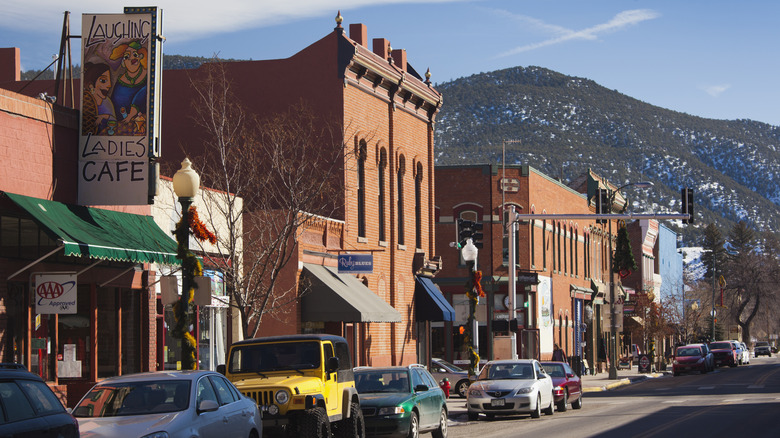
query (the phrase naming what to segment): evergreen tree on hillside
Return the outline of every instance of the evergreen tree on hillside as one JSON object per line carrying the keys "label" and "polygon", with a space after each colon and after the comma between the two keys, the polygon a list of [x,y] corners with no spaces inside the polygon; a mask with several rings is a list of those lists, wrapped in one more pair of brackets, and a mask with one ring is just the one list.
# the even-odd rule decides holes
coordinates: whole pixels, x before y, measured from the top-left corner
{"label": "evergreen tree on hillside", "polygon": [[722,266],[718,266],[718,262],[721,264],[725,262],[725,241],[722,234],[719,229],[715,224],[709,224],[704,231],[704,236],[703,247],[706,251],[702,253],[701,259],[703,264],[708,268],[704,276],[706,278],[710,278],[718,272],[722,271]]}

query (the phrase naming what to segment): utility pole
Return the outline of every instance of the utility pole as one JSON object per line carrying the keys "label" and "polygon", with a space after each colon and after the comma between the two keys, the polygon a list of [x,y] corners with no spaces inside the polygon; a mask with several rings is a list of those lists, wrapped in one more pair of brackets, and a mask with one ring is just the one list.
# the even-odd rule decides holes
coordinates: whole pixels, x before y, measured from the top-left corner
{"label": "utility pole", "polygon": [[517,302],[516,301],[517,294],[516,293],[516,243],[517,223],[515,206],[510,206],[509,219],[507,222],[508,244],[509,257],[508,266],[509,298],[510,296],[508,312],[509,319],[508,324],[510,328],[511,338],[511,342],[510,359],[517,359],[517,338],[516,331],[511,330],[511,326],[512,322],[516,317]]}

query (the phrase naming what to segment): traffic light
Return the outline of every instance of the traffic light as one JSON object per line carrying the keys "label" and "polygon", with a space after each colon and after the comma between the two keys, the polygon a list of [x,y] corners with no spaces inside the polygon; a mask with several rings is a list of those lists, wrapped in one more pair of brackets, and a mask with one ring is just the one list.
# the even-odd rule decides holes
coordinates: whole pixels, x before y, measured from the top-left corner
{"label": "traffic light", "polygon": [[509,330],[509,321],[507,320],[492,320],[492,331],[495,332],[508,332]]}
{"label": "traffic light", "polygon": [[[610,206],[609,193],[607,189],[603,189],[599,188],[596,192],[595,200],[596,206],[595,214],[610,214]],[[605,219],[597,219],[596,222],[600,224],[606,223],[608,221]]]}
{"label": "traffic light", "polygon": [[691,215],[689,219],[684,219],[681,221],[685,224],[692,224],[694,220],[694,208],[693,189],[689,188],[681,188],[682,208],[682,213]]}
{"label": "traffic light", "polygon": [[473,245],[480,249],[484,246],[482,242],[483,234],[481,231],[483,228],[483,224],[468,220],[462,219],[458,219],[458,234],[459,248],[465,246],[467,238],[471,238]]}
{"label": "traffic light", "polygon": [[518,330],[518,322],[517,318],[512,318],[514,319],[509,320],[509,330],[512,332],[517,332]]}

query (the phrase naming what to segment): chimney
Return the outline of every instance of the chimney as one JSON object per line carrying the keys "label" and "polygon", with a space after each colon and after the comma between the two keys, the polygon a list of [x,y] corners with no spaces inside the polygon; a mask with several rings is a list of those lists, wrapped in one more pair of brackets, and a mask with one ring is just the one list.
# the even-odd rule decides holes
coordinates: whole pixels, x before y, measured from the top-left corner
{"label": "chimney", "polygon": [[384,60],[388,60],[389,55],[388,50],[390,44],[388,40],[383,38],[374,38],[373,41],[373,52]]}
{"label": "chimney", "polygon": [[0,48],[0,83],[13,81],[17,82],[21,80],[20,65],[20,49],[17,47],[12,47],[10,48]]}
{"label": "chimney", "polygon": [[350,34],[350,38],[357,43],[367,48],[367,41],[368,43],[367,34],[367,27],[363,24],[358,23],[354,24],[350,24],[349,29]]}
{"label": "chimney", "polygon": [[392,52],[392,57],[395,65],[403,71],[407,71],[407,54],[405,49],[394,49]]}

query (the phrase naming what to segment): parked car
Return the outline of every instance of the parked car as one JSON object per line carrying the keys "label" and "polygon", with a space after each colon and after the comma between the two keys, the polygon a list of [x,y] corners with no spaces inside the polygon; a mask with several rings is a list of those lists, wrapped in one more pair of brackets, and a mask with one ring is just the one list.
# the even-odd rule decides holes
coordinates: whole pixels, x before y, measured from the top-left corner
{"label": "parked car", "polygon": [[468,371],[461,368],[442,359],[432,358],[429,370],[432,376],[439,382],[446,377],[451,384],[450,395],[458,395],[464,398],[468,395],[467,394],[468,387],[470,383],[468,373]]}
{"label": "parked car", "polygon": [[39,376],[29,372],[23,365],[14,363],[0,363],[0,436],[4,437],[79,438],[79,425],[76,419],[68,413],[60,401],[50,388]]}
{"label": "parked car", "polygon": [[220,374],[210,371],[167,371],[163,372],[140,373],[109,378],[99,382],[82,398],[73,411],[73,415],[81,422],[81,438],[117,437],[120,430],[122,436],[179,438],[202,437],[240,437],[259,438],[262,434],[262,420],[256,402],[240,394],[236,387]]}
{"label": "parked car", "polygon": [[573,371],[567,362],[540,362],[544,370],[552,379],[554,401],[558,412],[566,412],[569,402],[574,410],[582,408],[582,391],[581,380]]}
{"label": "parked car", "polygon": [[693,371],[697,371],[703,374],[709,372],[709,366],[706,358],[706,354],[700,345],[684,345],[676,348],[673,363],[673,375],[678,376],[682,373]]}
{"label": "parked car", "polygon": [[405,367],[358,367],[354,369],[355,382],[359,397],[367,435],[380,435],[390,437],[417,437],[420,433],[431,431],[434,438],[447,438],[447,429],[448,413],[445,394],[431,374],[421,365],[412,365]]}
{"label": "parked car", "polygon": [[731,367],[738,367],[738,359],[735,345],[729,341],[716,341],[710,343],[709,346],[713,354],[715,366],[728,365]]}
{"label": "parked car", "polygon": [[552,378],[545,372],[538,361],[530,359],[522,360],[504,360],[490,361],[483,367],[476,380],[470,385],[467,398],[468,419],[472,421],[477,420],[480,414],[485,414],[489,420],[498,415],[530,414],[532,418],[539,418],[542,411],[547,415],[554,415],[554,403]]}
{"label": "parked car", "polygon": [[692,344],[687,344],[690,346],[697,346],[701,349],[705,356],[705,362],[707,366],[707,373],[715,370],[714,356],[707,343],[694,343]]}
{"label": "parked car", "polygon": [[765,341],[757,341],[754,346],[754,353],[755,357],[762,355],[766,355],[771,357],[772,353],[769,343]]}
{"label": "parked car", "polygon": [[743,354],[742,359],[742,363],[745,364],[749,364],[750,362],[750,352],[747,346],[744,342],[740,342],[742,349]]}
{"label": "parked car", "polygon": [[734,344],[736,351],[738,365],[742,365],[743,361],[744,351],[740,341],[734,340],[729,340]]}

